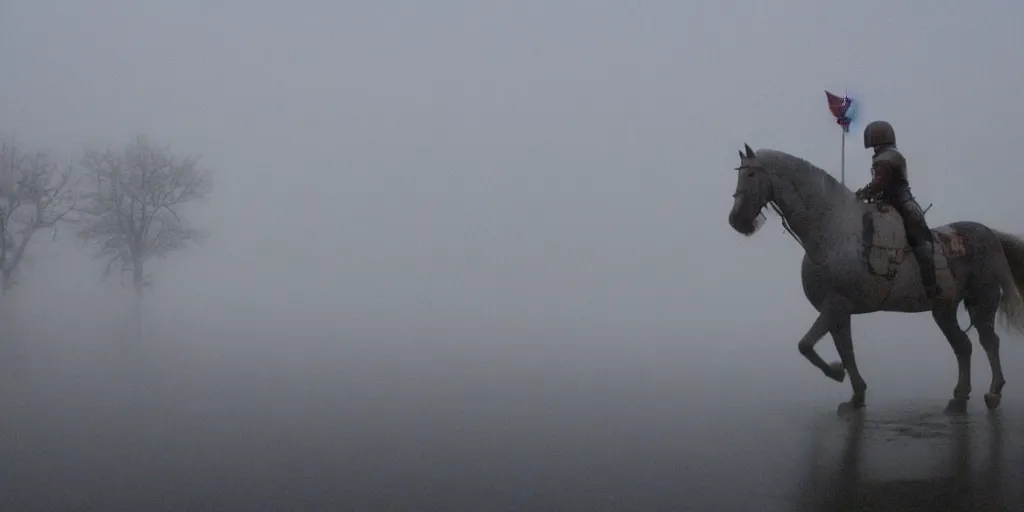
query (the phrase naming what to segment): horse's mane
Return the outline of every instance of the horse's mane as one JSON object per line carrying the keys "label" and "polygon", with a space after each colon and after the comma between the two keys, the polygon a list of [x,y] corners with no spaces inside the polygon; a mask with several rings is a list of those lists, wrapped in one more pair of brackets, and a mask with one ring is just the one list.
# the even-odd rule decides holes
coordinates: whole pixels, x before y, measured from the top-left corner
{"label": "horse's mane", "polygon": [[758,160],[767,170],[776,172],[781,174],[800,175],[806,177],[816,177],[824,180],[832,186],[849,190],[842,184],[827,172],[804,159],[779,150],[769,149],[760,149],[755,152]]}

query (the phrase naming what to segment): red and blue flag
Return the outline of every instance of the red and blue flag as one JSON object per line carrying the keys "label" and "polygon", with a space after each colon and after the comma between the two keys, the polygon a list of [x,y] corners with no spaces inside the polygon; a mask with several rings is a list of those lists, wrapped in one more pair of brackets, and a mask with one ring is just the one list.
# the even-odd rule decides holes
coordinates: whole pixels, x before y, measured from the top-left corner
{"label": "red and blue flag", "polygon": [[825,92],[828,102],[829,110],[835,118],[837,123],[843,128],[844,133],[849,133],[850,124],[853,122],[856,110],[855,105],[853,100],[847,96],[838,96],[826,90]]}

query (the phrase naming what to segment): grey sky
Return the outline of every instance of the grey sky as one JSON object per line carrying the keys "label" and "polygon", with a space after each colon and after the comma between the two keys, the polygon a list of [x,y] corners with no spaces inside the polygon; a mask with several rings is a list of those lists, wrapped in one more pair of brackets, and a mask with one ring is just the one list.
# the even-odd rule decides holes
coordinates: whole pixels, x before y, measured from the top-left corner
{"label": "grey sky", "polygon": [[[157,279],[161,294],[184,301],[183,311],[224,308],[319,322],[327,329],[351,328],[425,337],[499,331],[519,334],[601,334],[628,344],[630,336],[694,336],[692,343],[747,342],[753,329],[794,355],[796,341],[814,316],[798,284],[800,252],[774,219],[752,240],[734,233],[726,223],[741,144],[791,151],[839,174],[839,128],[829,119],[822,90],[848,91],[862,100],[862,120],[883,117],[894,124],[917,192],[933,225],[962,219],[979,220],[1010,231],[1023,230],[1018,147],[1024,8],[1019,2],[769,2],[569,1],[291,2],[183,1],[171,2],[6,0],[0,8],[0,125],[23,141],[77,156],[84,144],[120,145],[142,132],[180,152],[201,153],[218,178],[203,221],[216,233],[204,249],[168,259]],[[847,183],[857,188],[868,179],[868,153],[860,147],[860,122],[848,138]],[[874,315],[933,336],[944,346],[929,319]],[[722,314],[746,314],[722,323]]]}

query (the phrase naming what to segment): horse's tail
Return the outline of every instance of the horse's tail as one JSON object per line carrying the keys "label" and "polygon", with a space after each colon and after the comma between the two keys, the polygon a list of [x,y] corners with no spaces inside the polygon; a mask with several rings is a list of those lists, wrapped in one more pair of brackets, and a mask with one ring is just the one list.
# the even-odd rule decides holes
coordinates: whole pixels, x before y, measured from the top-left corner
{"label": "horse's tail", "polygon": [[1003,269],[998,273],[1003,294],[1000,303],[1000,313],[1004,325],[1024,334],[1024,283],[1024,239],[1017,236],[994,230],[997,235],[1001,244],[1006,265],[999,265]]}

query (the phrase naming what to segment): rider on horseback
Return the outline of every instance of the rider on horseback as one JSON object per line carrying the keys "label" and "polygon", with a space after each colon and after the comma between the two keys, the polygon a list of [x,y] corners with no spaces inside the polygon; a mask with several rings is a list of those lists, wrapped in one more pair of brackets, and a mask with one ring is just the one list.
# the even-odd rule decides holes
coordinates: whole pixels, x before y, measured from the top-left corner
{"label": "rider on horseback", "polygon": [[894,131],[890,123],[883,121],[872,121],[864,130],[864,148],[875,148],[872,160],[872,182],[856,192],[857,199],[880,202],[891,205],[901,215],[907,239],[917,260],[928,299],[933,300],[942,293],[936,282],[935,267],[933,257],[933,239],[931,231],[927,225],[921,208],[911,194],[908,181],[906,160],[896,147]]}

